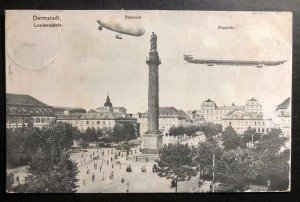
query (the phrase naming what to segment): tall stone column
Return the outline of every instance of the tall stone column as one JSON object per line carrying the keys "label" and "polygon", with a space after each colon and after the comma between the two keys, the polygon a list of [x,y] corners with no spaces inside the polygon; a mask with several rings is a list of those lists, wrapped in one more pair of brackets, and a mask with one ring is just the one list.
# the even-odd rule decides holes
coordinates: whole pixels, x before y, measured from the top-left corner
{"label": "tall stone column", "polygon": [[148,64],[149,68],[149,76],[148,97],[148,133],[153,134],[158,134],[159,132],[159,82],[158,69],[158,65],[161,64],[157,51],[153,51],[151,50],[149,54],[149,57],[146,62]]}
{"label": "tall stone column", "polygon": [[148,98],[148,130],[143,137],[143,153],[148,153],[153,154],[158,153],[159,148],[162,146],[162,135],[159,131],[159,76],[158,67],[161,63],[158,55],[157,48],[157,37],[153,32],[150,40],[151,44],[151,48],[149,54],[149,56],[146,61],[149,67],[149,75]]}

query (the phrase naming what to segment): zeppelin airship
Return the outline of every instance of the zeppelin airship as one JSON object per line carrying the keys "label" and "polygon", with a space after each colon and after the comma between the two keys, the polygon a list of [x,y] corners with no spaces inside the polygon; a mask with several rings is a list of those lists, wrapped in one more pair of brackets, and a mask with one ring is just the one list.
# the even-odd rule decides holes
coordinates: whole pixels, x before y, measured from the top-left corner
{"label": "zeppelin airship", "polygon": [[208,66],[222,65],[237,66],[254,66],[258,68],[261,68],[265,66],[276,66],[282,64],[286,62],[286,60],[272,61],[256,61],[232,60],[218,60],[212,59],[210,60],[193,58],[195,57],[192,55],[184,55],[184,60],[188,62],[188,63],[201,64],[205,64]]}
{"label": "zeppelin airship", "polygon": [[118,39],[122,39],[122,34],[138,37],[138,36],[142,36],[145,32],[144,28],[140,24],[124,23],[113,20],[107,20],[109,21],[102,20],[98,20],[97,22],[99,25],[98,30],[103,30],[101,29],[105,28],[114,32],[116,32],[116,38]]}

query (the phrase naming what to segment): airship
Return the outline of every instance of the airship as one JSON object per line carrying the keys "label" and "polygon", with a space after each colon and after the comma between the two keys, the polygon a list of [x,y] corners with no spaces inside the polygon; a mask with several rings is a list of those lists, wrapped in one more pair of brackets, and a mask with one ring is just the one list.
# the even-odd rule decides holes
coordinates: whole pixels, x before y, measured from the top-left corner
{"label": "airship", "polygon": [[282,64],[286,62],[286,60],[270,61],[250,61],[238,60],[221,60],[213,59],[209,60],[205,59],[195,59],[193,55],[184,55],[184,60],[189,63],[200,64],[205,64],[208,66],[222,65],[237,66],[254,66],[258,68],[261,68],[265,66],[276,66]]}
{"label": "airship", "polygon": [[145,32],[144,28],[140,24],[124,23],[113,20],[103,21],[105,20],[97,20],[97,22],[99,25],[98,30],[103,30],[103,28],[116,32],[116,38],[118,39],[122,39],[122,34],[138,37],[143,35]]}

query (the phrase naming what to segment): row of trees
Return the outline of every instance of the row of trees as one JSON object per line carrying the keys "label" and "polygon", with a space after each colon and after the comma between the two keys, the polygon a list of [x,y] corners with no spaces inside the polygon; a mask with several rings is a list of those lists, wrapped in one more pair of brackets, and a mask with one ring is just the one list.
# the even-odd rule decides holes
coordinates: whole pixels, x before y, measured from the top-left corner
{"label": "row of trees", "polygon": [[85,144],[86,145],[91,142],[99,142],[99,141],[107,143],[115,142],[117,143],[123,141],[128,141],[137,138],[137,134],[136,127],[131,123],[127,122],[126,124],[126,122],[121,124],[116,124],[112,129],[110,128],[95,129],[94,127],[90,128],[86,128],[88,129],[81,135],[77,138],[79,140]]}
{"label": "row of trees", "polygon": [[[232,127],[227,127],[219,136],[215,131],[215,126],[210,123],[205,130],[210,132],[202,131],[206,136],[206,141],[201,143],[196,147],[189,147],[186,145],[176,144],[164,146],[160,152],[160,159],[158,163],[159,169],[159,176],[171,178],[178,182],[188,180],[192,177],[198,174],[203,183],[204,179],[213,180],[213,171],[214,173],[214,179],[222,184],[219,191],[243,191],[248,189],[251,184],[266,186],[268,179],[272,182],[270,188],[272,190],[287,190],[289,185],[289,164],[290,150],[283,147],[288,139],[283,137],[280,129],[272,129],[268,134],[257,134],[254,129],[250,128],[241,135],[238,135]],[[246,146],[253,141],[253,147]],[[213,167],[213,159],[215,165]]]}
{"label": "row of trees", "polygon": [[179,127],[172,126],[169,130],[169,135],[174,136],[181,136],[185,133],[188,137],[189,136],[193,135],[200,131],[204,133],[207,139],[210,139],[217,134],[222,132],[222,125],[209,122],[204,122],[199,125],[183,126],[177,126]]}

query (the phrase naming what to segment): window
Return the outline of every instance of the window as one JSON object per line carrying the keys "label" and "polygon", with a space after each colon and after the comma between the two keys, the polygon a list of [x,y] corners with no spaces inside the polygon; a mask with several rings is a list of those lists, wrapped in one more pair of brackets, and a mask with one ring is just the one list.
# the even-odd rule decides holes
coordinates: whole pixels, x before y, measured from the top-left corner
{"label": "window", "polygon": [[40,123],[40,118],[36,118],[36,123]]}
{"label": "window", "polygon": [[102,122],[104,126],[106,123],[105,121]]}
{"label": "window", "polygon": [[98,126],[100,123],[100,121],[97,121]]}
{"label": "window", "polygon": [[231,122],[229,122],[230,127],[231,126]]}
{"label": "window", "polygon": [[86,121],[86,124],[89,124],[89,121]]}
{"label": "window", "polygon": [[45,123],[45,118],[41,118],[41,122],[44,123]]}
{"label": "window", "polygon": [[46,118],[46,122],[49,123],[50,123],[50,118]]}

